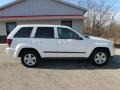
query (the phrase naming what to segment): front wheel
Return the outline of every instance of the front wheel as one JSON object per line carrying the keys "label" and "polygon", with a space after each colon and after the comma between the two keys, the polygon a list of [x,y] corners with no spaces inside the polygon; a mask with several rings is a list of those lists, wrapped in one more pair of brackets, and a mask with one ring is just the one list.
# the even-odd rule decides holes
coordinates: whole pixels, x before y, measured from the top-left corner
{"label": "front wheel", "polygon": [[110,56],[108,51],[104,50],[95,50],[92,54],[90,58],[92,63],[95,65],[99,66],[103,66],[107,64],[109,60]]}

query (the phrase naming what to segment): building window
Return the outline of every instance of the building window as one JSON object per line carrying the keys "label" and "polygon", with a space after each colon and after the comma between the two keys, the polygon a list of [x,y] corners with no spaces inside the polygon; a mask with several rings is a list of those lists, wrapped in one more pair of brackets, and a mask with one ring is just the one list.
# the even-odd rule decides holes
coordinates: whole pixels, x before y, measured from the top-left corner
{"label": "building window", "polygon": [[61,25],[63,25],[67,26],[72,27],[72,21],[61,21]]}
{"label": "building window", "polygon": [[7,35],[9,35],[12,30],[17,26],[16,22],[7,22],[6,25]]}

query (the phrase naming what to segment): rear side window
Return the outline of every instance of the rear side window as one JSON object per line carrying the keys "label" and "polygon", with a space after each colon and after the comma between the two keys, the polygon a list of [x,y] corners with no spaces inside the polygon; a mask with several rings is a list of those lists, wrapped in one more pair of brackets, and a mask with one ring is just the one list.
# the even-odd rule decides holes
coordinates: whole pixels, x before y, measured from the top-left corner
{"label": "rear side window", "polygon": [[14,36],[14,37],[19,38],[29,38],[33,29],[33,27],[24,27],[20,29]]}
{"label": "rear side window", "polygon": [[52,27],[38,27],[35,35],[35,38],[54,38],[54,28]]}

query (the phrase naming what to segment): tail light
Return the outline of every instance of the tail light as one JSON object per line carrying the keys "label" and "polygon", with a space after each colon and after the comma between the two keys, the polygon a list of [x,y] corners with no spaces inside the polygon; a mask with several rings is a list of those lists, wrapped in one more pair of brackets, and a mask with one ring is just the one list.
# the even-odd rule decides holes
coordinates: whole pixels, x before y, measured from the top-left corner
{"label": "tail light", "polygon": [[9,48],[12,42],[12,39],[7,39],[7,43],[9,46]]}

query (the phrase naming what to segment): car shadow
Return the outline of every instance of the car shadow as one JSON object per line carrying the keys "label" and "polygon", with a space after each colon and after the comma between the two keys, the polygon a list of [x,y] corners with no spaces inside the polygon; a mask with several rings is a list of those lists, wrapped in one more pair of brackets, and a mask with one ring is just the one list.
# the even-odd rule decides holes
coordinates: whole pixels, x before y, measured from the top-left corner
{"label": "car shadow", "polygon": [[68,60],[62,60],[58,59],[50,60],[45,60],[41,62],[39,66],[34,69],[51,69],[66,70],[75,70],[80,69],[84,70],[85,69],[89,70],[104,69],[120,69],[120,56],[118,55],[117,54],[114,58],[110,59],[109,63],[106,65],[101,67],[95,66],[89,63],[88,60],[80,60],[76,59]]}

